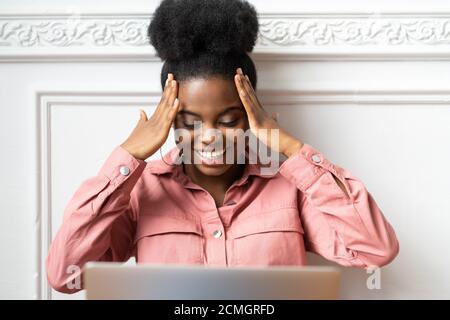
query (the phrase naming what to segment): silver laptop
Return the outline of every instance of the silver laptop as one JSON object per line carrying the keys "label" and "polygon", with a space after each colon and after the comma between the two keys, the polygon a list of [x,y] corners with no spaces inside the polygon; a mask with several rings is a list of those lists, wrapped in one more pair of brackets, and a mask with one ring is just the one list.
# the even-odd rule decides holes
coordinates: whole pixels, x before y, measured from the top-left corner
{"label": "silver laptop", "polygon": [[84,277],[87,300],[110,299],[195,300],[199,299],[208,300],[251,300],[255,299],[268,300],[284,299],[288,300],[319,299],[337,299],[340,279],[340,272],[337,268],[325,266],[285,266],[225,267],[194,265],[175,265],[149,264],[127,265],[122,263],[93,262],[85,264]]}

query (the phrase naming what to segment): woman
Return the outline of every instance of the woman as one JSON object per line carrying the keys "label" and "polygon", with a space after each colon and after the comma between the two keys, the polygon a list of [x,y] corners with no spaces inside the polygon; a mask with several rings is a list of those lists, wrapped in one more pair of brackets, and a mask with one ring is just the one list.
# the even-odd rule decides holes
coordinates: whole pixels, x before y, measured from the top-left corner
{"label": "woman", "polygon": [[[67,272],[75,266],[82,268],[87,261],[125,261],[135,255],[137,263],[172,263],[232,266],[241,265],[306,265],[305,251],[309,250],[341,265],[362,268],[387,265],[398,254],[399,246],[394,231],[361,181],[345,169],[330,162],[314,147],[291,135],[266,113],[256,96],[256,69],[247,53],[253,49],[258,33],[257,12],[248,2],[236,0],[164,0],[157,9],[148,30],[151,43],[164,63],[161,74],[163,93],[157,109],[149,119],[143,110],[138,123],[128,138],[114,149],[97,175],[83,182],[66,207],[62,225],[51,245],[46,262],[49,283],[58,291],[71,293],[82,289],[69,286],[81,273]],[[251,163],[248,156],[242,164],[242,152],[238,151],[239,132],[250,131],[261,142],[288,158],[272,174],[263,174],[261,162]],[[145,162],[166,142],[171,125],[183,134],[180,143],[160,160]],[[278,133],[264,135],[265,130]],[[204,129],[199,132],[196,123]],[[213,129],[214,135],[205,133]]]}

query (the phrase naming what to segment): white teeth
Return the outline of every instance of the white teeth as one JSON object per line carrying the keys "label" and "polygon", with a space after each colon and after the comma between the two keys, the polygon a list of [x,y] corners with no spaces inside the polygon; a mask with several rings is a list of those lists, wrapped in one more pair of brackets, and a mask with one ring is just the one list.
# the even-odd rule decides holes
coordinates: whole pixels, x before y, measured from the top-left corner
{"label": "white teeth", "polygon": [[211,151],[207,152],[196,150],[197,153],[200,157],[205,158],[211,160],[217,159],[218,158],[224,154],[225,150],[224,149],[220,151]]}

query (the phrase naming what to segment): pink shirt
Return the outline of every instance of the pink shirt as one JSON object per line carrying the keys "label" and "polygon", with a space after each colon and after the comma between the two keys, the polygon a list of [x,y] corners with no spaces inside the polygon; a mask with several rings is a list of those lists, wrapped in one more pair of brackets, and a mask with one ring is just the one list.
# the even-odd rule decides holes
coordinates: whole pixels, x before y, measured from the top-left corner
{"label": "pink shirt", "polygon": [[[66,284],[74,281],[80,274],[66,271],[73,265],[82,268],[87,261],[125,261],[135,255],[137,263],[198,264],[228,266],[251,265],[306,265],[305,251],[312,251],[341,265],[362,268],[385,265],[394,259],[399,250],[399,245],[394,231],[361,181],[346,170],[330,162],[317,150],[305,142],[301,149],[282,163],[278,171],[270,176],[262,175],[257,164],[247,164],[244,173],[226,192],[223,206],[217,208],[211,195],[184,175],[181,165],[168,165],[160,160],[148,161],[138,160],[118,145],[105,162],[97,175],[85,180],[72,197],[65,209],[63,223],[51,244],[46,262],[48,282],[58,291],[69,293],[80,290],[67,288]],[[166,162],[171,163],[178,154],[175,147],[165,156]],[[340,188],[334,179],[333,174],[345,185],[349,198]]]}

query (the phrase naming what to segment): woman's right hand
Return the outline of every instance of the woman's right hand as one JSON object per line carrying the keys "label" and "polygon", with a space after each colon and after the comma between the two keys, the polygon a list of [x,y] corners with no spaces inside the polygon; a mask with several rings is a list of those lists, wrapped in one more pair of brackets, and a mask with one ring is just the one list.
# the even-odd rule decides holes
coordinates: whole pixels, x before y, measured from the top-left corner
{"label": "woman's right hand", "polygon": [[178,83],[173,79],[173,75],[169,73],[161,99],[153,115],[148,120],[146,113],[141,109],[140,119],[131,134],[121,146],[137,159],[145,160],[152,155],[163,145],[167,138],[172,124],[179,109],[180,105],[179,101],[177,97],[178,93]]}

